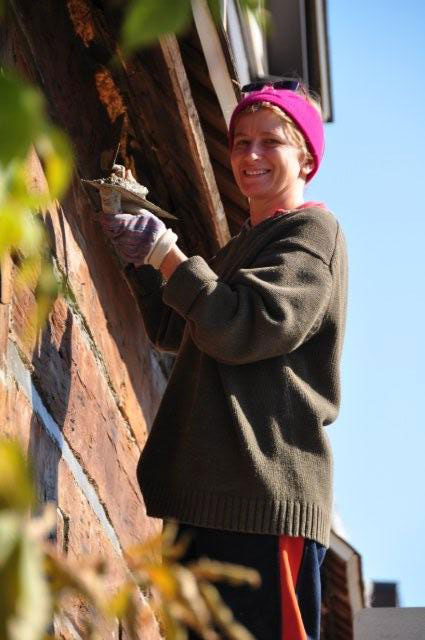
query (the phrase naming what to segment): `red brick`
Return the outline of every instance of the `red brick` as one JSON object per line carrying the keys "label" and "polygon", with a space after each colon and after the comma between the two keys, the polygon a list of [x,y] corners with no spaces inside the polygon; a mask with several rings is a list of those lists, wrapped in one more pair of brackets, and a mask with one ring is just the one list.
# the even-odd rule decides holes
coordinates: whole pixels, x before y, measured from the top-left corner
{"label": "red brick", "polygon": [[37,422],[37,418],[33,414],[31,404],[25,395],[19,388],[15,381],[8,379],[7,382],[0,380],[0,437],[4,437],[16,439],[20,441],[25,451],[28,450],[31,429],[31,425]]}
{"label": "red brick", "polygon": [[[24,449],[28,451],[34,467],[37,491],[41,501],[52,500],[58,503],[57,538],[58,551],[62,553],[66,549],[68,559],[76,565],[89,559],[93,561],[100,558],[107,562],[108,570],[107,586],[111,593],[126,579],[126,569],[124,560],[116,551],[70,471],[65,461],[60,458],[59,452],[32,411],[30,404],[22,390],[13,382],[7,385],[0,381],[0,418],[2,427],[0,435],[19,439]],[[75,596],[68,598],[65,610],[76,629],[81,631],[83,618],[91,611],[81,599]],[[157,640],[158,636],[157,625],[150,611],[143,607],[143,613],[146,619],[140,638],[144,640]],[[99,629],[103,640],[113,640],[118,637],[117,623],[101,621]],[[66,638],[71,637],[65,625],[60,625],[61,633],[60,637]]]}
{"label": "red brick", "polygon": [[[144,331],[142,319],[134,299],[97,221],[92,207],[79,181],[75,181],[71,190],[61,206],[52,206],[44,217],[51,231],[54,251],[71,288],[77,304],[90,330],[97,348],[102,355],[111,381],[118,396],[121,409],[128,418],[140,444],[144,443],[146,436],[146,423],[151,425],[164,387],[164,380],[155,376],[151,365],[150,346]],[[33,186],[41,189],[45,188],[45,178],[37,156],[33,154],[29,169]]]}
{"label": "red brick", "polygon": [[[123,559],[115,550],[84,496],[77,485],[65,462],[62,459],[59,465],[58,484],[58,503],[61,511],[68,523],[67,540],[67,549],[68,559],[78,565],[90,556],[91,562],[97,558],[107,562],[107,577],[106,581],[108,592],[112,593],[126,581],[126,567]],[[140,640],[158,640],[159,636],[157,624],[150,609],[145,605],[142,610],[146,622],[140,632]],[[84,604],[75,598],[70,604],[67,611],[77,628],[81,623],[81,619],[86,613]],[[102,639],[113,638],[114,625],[109,625],[108,636],[106,632],[107,624],[101,634]]]}
{"label": "red brick", "polygon": [[[158,529],[157,521],[147,518],[144,505],[136,479],[136,468],[140,450],[116,405],[113,395],[91,349],[84,332],[63,299],[59,298],[54,305],[49,323],[38,342],[32,356],[34,368],[34,382],[50,413],[61,429],[71,447],[97,488],[100,497],[108,512],[123,546],[134,544]],[[23,289],[16,293],[14,303],[14,318],[26,317],[25,309],[29,298],[28,290]],[[25,349],[26,345],[20,340],[20,348]],[[26,353],[30,358],[31,349]]]}

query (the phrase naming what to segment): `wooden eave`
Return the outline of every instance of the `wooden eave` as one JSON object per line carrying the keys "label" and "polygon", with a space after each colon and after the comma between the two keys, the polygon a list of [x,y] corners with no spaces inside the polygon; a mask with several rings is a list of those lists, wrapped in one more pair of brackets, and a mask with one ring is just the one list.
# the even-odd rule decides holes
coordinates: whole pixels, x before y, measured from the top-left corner
{"label": "wooden eave", "polygon": [[322,581],[323,585],[322,604],[322,619],[323,623],[322,634],[323,640],[353,640],[353,619],[356,613],[365,606],[364,588],[362,575],[361,558],[357,551],[341,537],[332,530],[330,544],[322,568]]}
{"label": "wooden eave", "polygon": [[[230,165],[227,132],[227,125],[208,71],[208,67],[196,26],[192,24],[190,31],[183,37],[179,39],[182,58],[190,85],[192,94],[199,116],[217,185],[232,235],[237,233],[248,215],[248,201],[241,193],[235,183]],[[221,29],[217,27],[217,32],[223,52],[225,63],[221,69],[222,74],[228,73],[234,86],[235,102],[239,94],[236,71],[232,60],[230,48],[225,36]]]}

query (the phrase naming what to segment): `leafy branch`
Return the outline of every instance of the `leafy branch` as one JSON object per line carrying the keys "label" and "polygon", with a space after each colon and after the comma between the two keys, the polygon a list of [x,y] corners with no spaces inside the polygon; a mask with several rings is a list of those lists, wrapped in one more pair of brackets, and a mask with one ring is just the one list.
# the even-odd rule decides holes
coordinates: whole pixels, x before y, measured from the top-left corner
{"label": "leafy branch", "polygon": [[[0,138],[3,142],[0,146],[0,260],[2,264],[13,253],[20,262],[20,278],[33,279],[38,304],[35,313],[35,325],[37,329],[42,326],[58,291],[58,285],[50,262],[46,257],[48,250],[47,233],[38,212],[45,208],[53,199],[61,197],[68,185],[72,171],[72,156],[69,143],[64,134],[47,121],[44,100],[40,91],[29,85],[12,72],[0,68]],[[40,192],[31,187],[27,166],[27,159],[31,146],[35,149],[43,164],[47,181],[47,190]]]}
{"label": "leafy branch", "polygon": [[[124,556],[128,567],[127,577],[111,595],[108,563],[103,559],[83,558],[76,564],[60,556],[46,538],[56,523],[56,508],[50,504],[45,506],[40,516],[30,519],[28,514],[35,506],[35,493],[32,478],[20,446],[14,441],[0,440],[0,637],[5,640],[54,640],[55,634],[48,635],[47,630],[52,620],[66,611],[66,598],[73,593],[87,604],[92,613],[84,619],[85,640],[97,639],[97,629],[101,618],[109,620],[120,619],[125,626],[132,640],[137,640],[148,616],[153,611],[159,620],[167,640],[186,640],[188,627],[205,640],[218,640],[223,637],[233,640],[254,640],[250,633],[235,620],[232,613],[222,600],[214,583],[225,580],[236,587],[246,583],[255,589],[259,584],[259,574],[252,569],[203,559],[185,566],[179,562],[190,541],[187,537],[176,539],[176,528],[170,524],[160,535],[127,551]],[[141,593],[150,594],[148,605]]]}
{"label": "leafy branch", "polygon": [[[188,28],[191,17],[191,0],[131,0],[128,3],[122,28],[122,42],[124,49],[127,53],[136,49],[154,43],[160,36],[170,33],[180,34]],[[264,24],[265,8],[265,0],[239,0],[239,4],[242,10],[252,12],[262,25]],[[216,22],[222,20],[222,2],[218,0],[208,0],[209,7]]]}

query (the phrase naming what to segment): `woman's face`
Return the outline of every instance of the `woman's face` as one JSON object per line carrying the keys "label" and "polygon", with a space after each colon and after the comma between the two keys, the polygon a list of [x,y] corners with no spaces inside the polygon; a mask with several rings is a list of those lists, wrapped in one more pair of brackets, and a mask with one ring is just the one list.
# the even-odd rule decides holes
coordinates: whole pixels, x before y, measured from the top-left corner
{"label": "woman's face", "polygon": [[280,196],[284,198],[295,188],[300,179],[305,180],[306,174],[302,167],[301,158],[302,154],[301,150],[290,142],[284,130],[284,122],[271,110],[264,108],[256,112],[243,114],[238,119],[235,126],[233,147],[231,151],[231,165],[237,185],[243,194],[251,199],[264,200],[273,200]]}

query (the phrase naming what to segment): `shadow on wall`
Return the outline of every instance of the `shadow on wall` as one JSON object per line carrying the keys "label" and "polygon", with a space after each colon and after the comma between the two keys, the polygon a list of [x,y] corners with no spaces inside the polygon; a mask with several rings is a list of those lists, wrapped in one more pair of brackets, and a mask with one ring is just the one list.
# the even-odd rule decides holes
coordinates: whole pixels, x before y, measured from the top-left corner
{"label": "shadow on wall", "polygon": [[[52,323],[47,323],[35,348],[33,354],[32,362],[34,369],[32,376],[32,405],[35,412],[32,416],[28,449],[28,457],[32,464],[38,501],[40,505],[46,502],[58,503],[58,487],[59,465],[62,452],[62,435],[65,419],[67,418],[71,384],[72,346],[72,336],[73,318],[71,310],[67,307],[66,314],[63,320],[63,326],[55,328],[63,332],[58,346],[52,334]],[[43,427],[35,414],[43,411],[43,405],[49,415],[43,419]],[[51,250],[55,252],[54,237],[51,233],[53,245]],[[47,220],[48,229],[52,221]]]}
{"label": "shadow on wall", "polygon": [[[94,205],[80,184],[79,180],[75,180],[72,188],[63,202],[63,213],[83,256],[98,299],[106,319],[108,332],[119,352],[120,366],[124,363],[129,380],[143,413],[148,430],[154,419],[164,387],[164,380],[168,374],[165,363],[150,343],[145,332],[142,318],[136,300],[117,258],[102,231]],[[126,395],[125,386],[114,390],[119,394]],[[106,367],[113,368],[115,363],[111,360]],[[158,364],[153,369],[153,360]],[[96,320],[94,313],[92,322]],[[143,446],[143,442],[138,443]]]}

